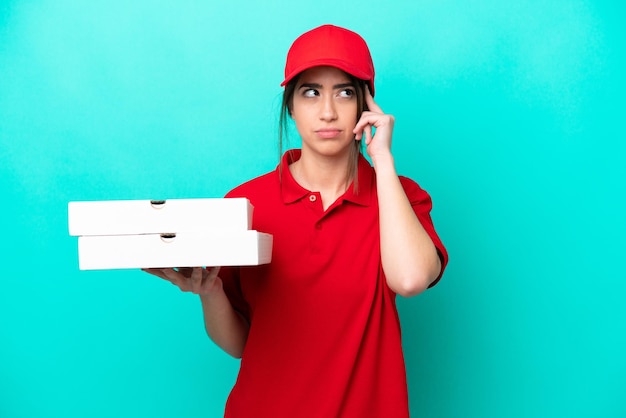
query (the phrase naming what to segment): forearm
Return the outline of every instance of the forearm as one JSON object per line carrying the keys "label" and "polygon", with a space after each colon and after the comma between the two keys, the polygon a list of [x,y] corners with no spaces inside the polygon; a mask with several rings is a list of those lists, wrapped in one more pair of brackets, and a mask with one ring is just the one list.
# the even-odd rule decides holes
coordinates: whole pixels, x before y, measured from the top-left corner
{"label": "forearm", "polygon": [[200,295],[203,312],[206,331],[210,338],[221,348],[229,354],[236,358],[241,358],[247,338],[249,327],[248,323],[232,306],[223,289],[221,281],[218,278],[215,288],[211,293]]}
{"label": "forearm", "polygon": [[377,187],[379,207],[380,239],[382,266],[389,286],[396,293],[406,297],[415,295],[425,290],[438,276],[441,268],[440,260],[435,246],[415,214],[401,184],[396,171],[392,155],[390,153],[372,157],[377,176]]}

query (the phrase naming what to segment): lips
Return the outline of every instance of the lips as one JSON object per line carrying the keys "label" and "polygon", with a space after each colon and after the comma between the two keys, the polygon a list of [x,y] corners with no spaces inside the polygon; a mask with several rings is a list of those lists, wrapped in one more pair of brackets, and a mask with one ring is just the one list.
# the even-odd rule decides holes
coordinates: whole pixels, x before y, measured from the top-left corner
{"label": "lips", "polygon": [[342,132],[340,129],[332,128],[324,128],[315,131],[318,136],[325,139],[330,139],[338,137],[341,133]]}

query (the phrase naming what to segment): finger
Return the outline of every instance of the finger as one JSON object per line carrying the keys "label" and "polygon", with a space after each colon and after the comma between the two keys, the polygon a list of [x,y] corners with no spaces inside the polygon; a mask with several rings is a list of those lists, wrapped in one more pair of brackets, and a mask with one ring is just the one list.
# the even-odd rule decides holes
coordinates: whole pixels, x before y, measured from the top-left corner
{"label": "finger", "polygon": [[367,112],[363,112],[359,120],[355,126],[354,130],[353,128],[353,132],[355,135],[355,139],[357,140],[361,140],[363,136],[363,130],[366,126],[374,123],[374,121],[370,120],[371,114],[372,113]]}
{"label": "finger", "polygon": [[195,267],[191,269],[191,273],[190,277],[192,281],[198,281],[202,279],[203,273],[203,268],[201,267]]}
{"label": "finger", "polygon": [[191,288],[192,292],[197,293],[200,289],[202,285],[204,273],[204,269],[201,267],[194,267],[192,270],[190,278]]}
{"label": "finger", "polygon": [[373,138],[372,133],[372,129],[371,125],[366,125],[364,129],[365,137],[365,144],[368,145],[370,144]]}
{"label": "finger", "polygon": [[164,279],[179,287],[181,286],[181,283],[184,283],[185,277],[180,273],[176,270],[172,268],[167,268],[169,269],[161,269],[162,274],[164,275]]}
{"label": "finger", "polygon": [[358,141],[361,140],[362,134],[362,130],[360,129],[355,128],[353,131],[354,135],[355,133],[355,137],[354,139]]}
{"label": "finger", "polygon": [[149,273],[169,282],[174,285],[180,287],[181,282],[179,279],[180,277],[185,278],[180,275],[173,269],[146,268],[141,270],[148,273]]}
{"label": "finger", "polygon": [[217,278],[220,268],[221,267],[208,267],[203,269],[202,285],[201,285],[203,289],[205,289],[211,285],[213,281]]}
{"label": "finger", "polygon": [[210,280],[214,280],[218,275],[221,267],[217,266],[218,267],[213,267],[206,269],[208,270],[208,274],[207,278]]}
{"label": "finger", "polygon": [[145,268],[141,270],[152,275],[154,275],[162,279],[169,280],[163,269],[153,268]]}
{"label": "finger", "polygon": [[219,273],[220,267],[208,267],[203,270],[203,277],[201,283],[198,287],[194,287],[193,292],[197,294],[210,293],[214,288]]}
{"label": "finger", "polygon": [[190,277],[193,270],[193,268],[189,267],[181,267],[176,269],[179,273],[186,277]]}
{"label": "finger", "polygon": [[365,101],[367,105],[369,110],[375,112],[380,113],[384,113],[380,107],[376,104],[371,93],[369,89],[369,86],[365,86],[368,88],[366,88]]}
{"label": "finger", "polygon": [[142,268],[141,271],[145,272],[152,275],[158,275],[158,271],[157,269],[147,268]]}

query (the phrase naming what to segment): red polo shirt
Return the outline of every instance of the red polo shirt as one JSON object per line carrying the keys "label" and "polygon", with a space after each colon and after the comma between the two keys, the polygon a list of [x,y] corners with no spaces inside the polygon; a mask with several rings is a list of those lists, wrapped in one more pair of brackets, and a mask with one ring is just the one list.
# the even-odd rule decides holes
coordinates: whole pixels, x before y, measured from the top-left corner
{"label": "red polo shirt", "polygon": [[[381,266],[378,215],[375,172],[365,158],[360,157],[358,169],[359,193],[355,194],[351,188],[324,212],[319,193],[305,190],[291,176],[287,165],[300,157],[299,149],[285,154],[282,161],[282,181],[278,169],[235,188],[226,197],[247,197],[254,206],[253,229],[274,234],[273,257],[271,264],[256,267],[224,268],[220,274],[230,301],[250,322],[249,336],[243,353],[239,375],[226,404],[225,417],[277,418],[336,417],[347,418],[382,417],[387,418],[408,417],[408,401],[405,366],[401,344],[401,333],[394,293],[387,285]],[[447,254],[433,227],[430,216],[431,202],[429,195],[411,180],[401,177],[401,182],[419,219],[437,247],[445,267]]]}

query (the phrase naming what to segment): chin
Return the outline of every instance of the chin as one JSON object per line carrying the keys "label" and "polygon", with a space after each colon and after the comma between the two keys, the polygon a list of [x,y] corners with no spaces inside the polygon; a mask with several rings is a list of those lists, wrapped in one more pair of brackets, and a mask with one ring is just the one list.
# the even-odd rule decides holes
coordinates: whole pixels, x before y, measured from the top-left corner
{"label": "chin", "polygon": [[344,156],[345,154],[350,152],[350,148],[352,145],[352,139],[348,142],[337,140],[328,140],[321,142],[317,141],[311,145],[305,145],[303,142],[303,151],[306,147],[308,149],[307,151],[311,152],[328,157],[337,157]]}

